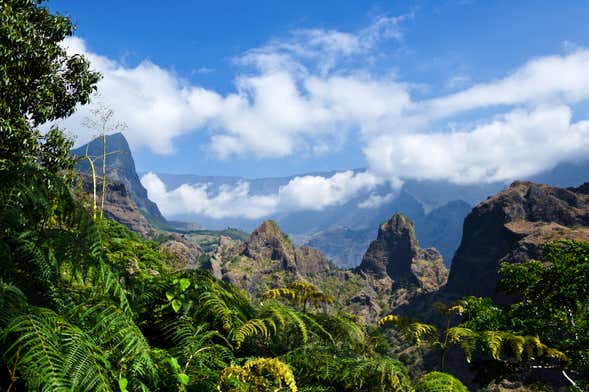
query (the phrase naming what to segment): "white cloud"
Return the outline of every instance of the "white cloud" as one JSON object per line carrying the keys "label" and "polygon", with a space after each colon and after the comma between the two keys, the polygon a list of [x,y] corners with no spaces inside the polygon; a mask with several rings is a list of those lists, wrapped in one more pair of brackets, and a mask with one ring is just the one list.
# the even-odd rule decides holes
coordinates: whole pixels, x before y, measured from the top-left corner
{"label": "white cloud", "polygon": [[396,193],[389,193],[382,195],[377,194],[372,192],[367,199],[358,204],[358,207],[367,209],[376,208],[381,206],[387,203],[392,201],[396,197]]}
{"label": "white cloud", "polygon": [[[286,157],[298,153],[329,153],[329,145],[339,146],[342,136],[356,127],[366,127],[390,111],[398,112],[396,105],[407,103],[408,96],[403,87],[388,78],[379,78],[364,74],[355,68],[349,73],[335,77],[330,72],[340,60],[369,52],[384,39],[401,39],[399,24],[403,18],[380,17],[368,28],[352,33],[314,29],[296,31],[290,38],[248,51],[236,61],[245,69],[236,77],[235,92],[224,95],[186,82],[173,73],[147,60],[134,67],[127,67],[116,61],[89,51],[84,41],[78,38],[69,38],[63,43],[70,53],[83,53],[104,77],[99,83],[99,91],[106,104],[115,109],[117,119],[129,125],[125,133],[133,147],[146,146],[157,153],[166,154],[173,152],[175,137],[206,128],[213,131],[210,141],[212,151],[222,158],[250,153],[263,157]],[[61,124],[80,136],[79,143],[86,142],[92,135],[81,126],[83,118],[89,114],[88,108],[82,108]]]}
{"label": "white cloud", "polygon": [[165,185],[157,175],[151,172],[146,174],[141,178],[141,182],[148,192],[148,197],[156,203],[164,215],[168,217],[186,213],[201,214],[212,218],[241,217],[254,219],[269,215],[276,209],[277,201],[276,196],[253,196],[249,194],[249,183],[241,182],[233,187],[224,185],[220,187],[219,191],[215,196],[210,195],[207,184],[190,185],[186,184],[168,192]]}
{"label": "white cloud", "polygon": [[[144,61],[135,67],[128,68],[117,62],[89,51],[82,39],[72,37],[65,40],[64,45],[70,53],[82,53],[89,59],[93,68],[101,72],[103,77],[98,86],[100,95],[105,104],[114,109],[116,119],[127,124],[126,136],[134,147],[145,145],[157,153],[165,154],[173,152],[172,141],[174,137],[191,132],[196,128],[204,126],[214,115],[221,112],[222,99],[217,93],[197,87],[188,86],[174,74],[149,61]],[[83,119],[90,114],[88,107],[81,107],[74,115],[61,123],[64,127],[78,135],[80,144],[95,136],[91,132],[83,127]]]}
{"label": "white cloud", "polygon": [[355,173],[351,171],[346,171],[335,174],[332,177],[326,178],[319,176],[309,176],[295,177],[286,185],[280,188],[278,194],[280,202],[279,205],[284,210],[320,210],[326,207],[331,206],[344,204],[361,192],[366,192],[383,183],[383,179],[368,172],[363,172]]}
{"label": "white cloud", "polygon": [[446,180],[460,184],[511,180],[532,175],[555,166],[558,162],[586,157],[589,150],[589,121],[571,122],[571,110],[566,106],[538,107],[533,110],[515,110],[469,130],[453,132],[415,133],[392,136],[382,136],[371,141],[364,151],[370,162],[370,167],[382,176],[401,176],[419,179]]}
{"label": "white cloud", "polygon": [[[152,197],[169,216],[188,211],[215,217],[230,216],[259,217],[281,211],[323,208],[344,203],[365,192],[367,198],[358,206],[371,208],[387,201],[388,194],[369,194],[375,186],[401,179],[433,179],[464,183],[507,181],[535,174],[563,162],[589,155],[588,121],[576,120],[575,105],[589,100],[589,50],[576,48],[563,54],[535,58],[501,78],[471,86],[450,94],[419,100],[412,98],[412,81],[400,81],[394,76],[371,72],[369,64],[381,58],[380,45],[384,40],[403,40],[400,24],[407,17],[389,18],[384,17],[364,29],[353,32],[313,29],[295,31],[288,37],[248,51],[235,60],[240,70],[236,76],[234,91],[225,94],[188,83],[172,72],[146,60],[133,68],[89,51],[81,39],[71,38],[64,43],[72,53],[83,53],[104,76],[98,87],[105,101],[128,126],[125,133],[133,147],[146,146],[158,153],[171,153],[174,148],[174,137],[206,129],[210,134],[210,150],[220,159],[238,155],[280,158],[330,153],[339,148],[347,136],[361,144],[368,166],[367,173],[346,172],[328,179],[312,176],[298,177],[275,194],[251,196],[247,181],[213,195],[206,185],[188,185],[169,191],[152,176],[144,178]],[[84,107],[64,124],[84,141],[90,136],[80,128],[81,119],[89,112]],[[448,79],[451,88],[458,88],[469,80],[460,74]]]}
{"label": "white cloud", "polygon": [[141,179],[143,186],[147,189],[149,198],[157,203],[163,214],[168,217],[189,213],[204,215],[211,218],[240,217],[254,219],[266,217],[275,213],[279,213],[306,210],[320,210],[327,207],[345,204],[358,194],[364,192],[368,193],[378,185],[382,184],[383,180],[367,172],[354,173],[350,171],[335,174],[331,177],[309,176],[296,177],[287,184],[283,186],[275,193],[264,195],[251,195],[249,191],[249,184],[246,180],[233,185],[223,185],[216,194],[212,194],[207,184],[183,185],[175,189],[168,191],[165,185],[157,175],[151,172],[144,175]]}
{"label": "white cloud", "polygon": [[424,111],[431,116],[438,118],[444,118],[474,109],[494,106],[528,104],[534,105],[546,103],[574,103],[589,97],[589,50],[581,50],[562,56],[549,56],[537,58],[530,61],[507,77],[496,81],[476,85],[451,95],[438,98],[424,103]]}

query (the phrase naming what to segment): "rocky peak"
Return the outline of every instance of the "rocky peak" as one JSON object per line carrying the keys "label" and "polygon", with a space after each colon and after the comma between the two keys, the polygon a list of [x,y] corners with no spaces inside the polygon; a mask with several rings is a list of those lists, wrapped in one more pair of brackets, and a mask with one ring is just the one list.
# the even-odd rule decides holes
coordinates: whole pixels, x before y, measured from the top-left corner
{"label": "rocky peak", "polygon": [[[134,160],[129,146],[126,139],[122,133],[115,133],[106,136],[106,148],[108,155],[106,161],[107,165],[106,174],[110,181],[117,181],[123,183],[131,198],[142,213],[147,216],[149,220],[159,226],[166,227],[167,223],[155,203],[148,199],[147,192],[141,183],[136,171]],[[95,159],[96,172],[97,176],[102,176],[102,168],[103,140],[101,136],[84,145],[70,151],[70,154],[76,157],[83,157],[87,154]],[[88,174],[91,172],[90,166],[87,160],[81,158],[76,167],[77,171]]]}
{"label": "rocky peak", "polygon": [[306,246],[300,247],[295,246],[274,221],[268,220],[255,229],[246,241],[242,242],[231,241],[222,237],[219,242],[219,246],[211,258],[211,269],[216,276],[233,283],[251,293],[258,293],[266,288],[277,287],[296,280],[306,280],[317,283],[329,273],[331,268],[327,260],[320,251]]}
{"label": "rocky peak", "polygon": [[363,258],[362,262],[358,268],[360,272],[373,276],[378,279],[390,279],[400,286],[417,286],[429,291],[436,290],[446,282],[447,276],[447,270],[443,263],[442,255],[434,248],[421,249],[416,238],[413,223],[407,218],[401,214],[397,213],[389,220],[380,226],[377,237],[370,245]]}
{"label": "rocky peak", "polygon": [[255,259],[266,259],[274,261],[279,261],[283,269],[288,270],[295,270],[296,266],[296,254],[294,246],[291,242],[287,235],[282,232],[277,224],[273,221],[267,220],[254,230],[245,244],[244,255]]}
{"label": "rocky peak", "polygon": [[[138,233],[144,237],[148,237],[153,234],[154,230],[152,226],[139,210],[131,197],[124,183],[117,181],[108,181],[104,209],[104,213],[105,217],[112,219],[124,225],[131,230]],[[90,211],[92,200],[93,186],[92,177],[81,172],[78,177],[82,192],[81,196],[88,204],[88,210]],[[101,190],[102,182],[98,177],[96,186],[99,191]],[[100,199],[96,201],[100,207]],[[100,197],[100,192],[97,196]]]}
{"label": "rocky peak", "polygon": [[502,262],[522,262],[529,259],[541,259],[544,255],[543,244],[551,240],[564,239],[589,240],[589,196],[587,191],[589,184],[585,184],[577,188],[559,188],[530,182],[516,181],[508,188],[476,206],[465,219],[462,242],[455,255],[446,291],[460,296],[469,295],[498,297],[495,289],[498,279],[498,270]]}

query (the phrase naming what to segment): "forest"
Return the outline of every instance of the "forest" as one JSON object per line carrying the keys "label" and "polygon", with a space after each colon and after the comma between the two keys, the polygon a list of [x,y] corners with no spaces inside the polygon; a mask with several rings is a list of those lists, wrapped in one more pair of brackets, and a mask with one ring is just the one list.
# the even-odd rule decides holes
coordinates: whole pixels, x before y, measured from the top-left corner
{"label": "forest", "polygon": [[[510,304],[496,304],[487,298],[468,297],[448,304],[436,303],[431,311],[438,316],[422,319],[393,314],[382,317],[376,325],[365,323],[359,316],[341,311],[332,297],[308,282],[298,281],[266,291],[262,298],[250,298],[244,291],[201,270],[179,268],[159,246],[96,212],[101,207],[88,202],[77,185],[74,158],[69,154],[74,142],[57,127],[42,131],[41,125],[71,115],[77,106],[89,103],[101,77],[84,56],[69,56],[59,43],[76,29],[70,18],[49,12],[39,0],[10,0],[0,3],[0,390],[11,391],[412,391],[468,391],[459,377],[445,372],[449,356],[465,362],[489,385],[508,377],[550,374],[566,378],[569,390],[587,390],[589,378],[589,244],[565,240],[547,243],[548,262],[533,261],[503,266],[500,285],[513,299]],[[521,390],[550,390],[551,380],[540,377]]]}

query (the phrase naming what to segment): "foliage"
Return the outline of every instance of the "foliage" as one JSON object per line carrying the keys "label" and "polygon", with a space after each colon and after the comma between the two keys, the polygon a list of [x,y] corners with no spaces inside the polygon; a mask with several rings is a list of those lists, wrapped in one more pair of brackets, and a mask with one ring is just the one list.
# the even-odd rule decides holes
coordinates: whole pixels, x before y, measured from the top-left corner
{"label": "foliage", "polygon": [[327,345],[312,344],[295,349],[281,357],[293,367],[296,378],[302,390],[305,386],[310,390],[320,387],[330,391],[412,391],[405,368],[397,360],[376,356],[364,356],[358,355],[351,351]]}
{"label": "foliage", "polygon": [[534,360],[541,357],[548,358],[553,358],[563,362],[568,362],[567,356],[558,350],[547,346],[536,336],[521,336],[509,331],[477,330],[469,328],[463,324],[451,327],[451,318],[454,314],[463,315],[467,308],[464,300],[450,305],[439,303],[434,304],[435,308],[446,316],[446,327],[440,334],[434,325],[422,323],[412,319],[396,315],[388,315],[379,320],[379,325],[393,324],[404,335],[406,339],[411,340],[419,347],[424,340],[429,349],[436,349],[440,351],[440,369],[444,371],[446,353],[450,345],[458,345],[465,351],[467,363],[471,361],[473,353],[477,349],[482,352],[489,354],[495,361],[508,360],[522,361],[527,360]]}
{"label": "foliage", "polygon": [[240,366],[233,365],[224,369],[219,380],[219,390],[228,391],[273,391],[288,390],[292,392],[297,392],[296,382],[290,366],[276,358],[259,358],[247,361],[244,365]]}
{"label": "foliage", "polygon": [[449,374],[440,372],[430,372],[421,377],[417,382],[415,386],[415,392],[468,392],[468,389],[463,385],[461,381]]}
{"label": "foliage", "polygon": [[[391,343],[378,328],[365,325],[358,317],[328,307],[335,299],[312,284],[300,282],[266,292],[264,302],[255,305],[242,290],[203,271],[176,269],[154,241],[148,241],[109,219],[95,220],[72,193],[69,171],[74,165],[68,154],[72,144],[56,127],[43,135],[33,127],[71,114],[77,104],[86,104],[99,78],[82,56],[69,56],[60,43],[74,31],[70,20],[42,8],[42,1],[11,0],[0,3],[0,186],[0,390],[197,391],[231,390],[348,391],[413,391],[406,368],[392,355]],[[586,367],[588,330],[587,244],[563,242],[549,245],[549,265],[532,262],[502,268],[505,284],[523,299],[509,309],[502,309],[485,300],[471,298],[451,306],[436,306],[448,319],[445,330],[393,314],[382,319],[381,324],[394,324],[409,340],[440,350],[443,358],[448,345],[460,345],[469,356],[478,349],[496,360],[536,360],[539,356],[565,360],[564,351],[579,368]],[[448,375],[433,373],[422,377],[416,390],[431,390],[432,385],[459,385]],[[450,327],[450,318],[458,314],[466,318],[465,324]],[[244,234],[228,229],[236,237]]]}
{"label": "foliage", "polygon": [[506,329],[537,335],[549,344],[563,352],[572,359],[571,365],[589,375],[589,286],[587,282],[589,278],[589,244],[570,241],[556,241],[546,245],[547,254],[545,263],[534,261],[518,264],[504,264],[501,269],[502,278],[500,284],[506,292],[520,296],[519,300],[507,309],[504,325]]}
{"label": "foliage", "polygon": [[296,304],[297,306],[301,307],[303,312],[305,312],[308,305],[312,305],[314,308],[318,308],[324,305],[329,305],[334,303],[334,298],[320,291],[314,284],[300,281],[296,281],[288,285],[288,287],[272,289],[265,292],[263,296],[264,299],[270,299],[285,298],[290,300],[292,304]]}
{"label": "foliage", "polygon": [[67,156],[68,150],[60,133],[56,132],[42,137],[38,131],[31,131],[30,125],[37,125],[70,115],[78,103],[87,103],[91,94],[95,90],[99,74],[90,70],[88,61],[80,55],[69,56],[62,44],[63,39],[72,35],[74,27],[70,19],[64,16],[51,14],[48,10],[40,6],[41,1],[29,0],[5,0],[0,5],[0,141],[0,165],[10,162],[14,164],[36,164],[43,156],[46,168],[52,170],[59,166],[59,158]]}

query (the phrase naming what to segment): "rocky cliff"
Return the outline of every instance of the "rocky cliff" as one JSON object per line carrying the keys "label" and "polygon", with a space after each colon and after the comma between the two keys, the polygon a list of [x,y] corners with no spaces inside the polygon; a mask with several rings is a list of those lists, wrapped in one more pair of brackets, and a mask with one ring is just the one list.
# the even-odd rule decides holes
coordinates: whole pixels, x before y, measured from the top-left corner
{"label": "rocky cliff", "polygon": [[395,287],[409,288],[414,287],[427,291],[433,291],[437,290],[446,283],[448,272],[443,262],[441,254],[434,248],[423,249],[419,247],[412,222],[401,214],[397,213],[390,219],[379,227],[377,238],[372,242],[367,250],[357,271],[364,274],[372,276],[376,279],[391,279]]}
{"label": "rocky cliff", "polygon": [[301,280],[317,283],[331,272],[331,267],[326,259],[318,250],[304,246],[297,248],[273,221],[266,221],[255,229],[247,240],[242,242],[233,240],[226,237],[221,237],[217,249],[211,256],[210,268],[212,273],[219,278],[230,282],[244,289],[254,296],[259,295],[269,288],[284,286],[292,281]]}
{"label": "rocky cliff", "polygon": [[[138,233],[144,237],[148,237],[153,234],[154,229],[144,216],[140,212],[123,183],[119,181],[108,181],[107,186],[104,214],[106,218],[112,219],[124,225],[133,231]],[[92,177],[81,172],[78,177],[83,195],[82,196],[88,205],[88,210],[91,211],[93,190]],[[97,207],[100,208],[100,193],[102,185],[101,179],[97,179]]]}
{"label": "rocky cliff", "polygon": [[473,295],[478,296],[490,296],[500,300],[500,295],[495,291],[498,280],[498,270],[502,262],[516,263],[531,259],[542,259],[544,252],[542,245],[548,241],[558,239],[589,241],[589,182],[577,188],[560,188],[528,182],[515,182],[507,189],[489,198],[475,207],[465,220],[462,240],[452,263],[452,267],[445,292],[457,296]]}
{"label": "rocky cliff", "polygon": [[[162,227],[167,227],[166,219],[162,215],[155,203],[148,199],[147,192],[141,183],[136,171],[135,164],[127,141],[122,133],[116,133],[111,135],[107,135],[106,144],[108,156],[106,160],[107,166],[106,172],[108,180],[122,183],[126,189],[130,197],[147,220],[156,225]],[[80,172],[87,174],[91,172],[89,162],[82,158],[87,155],[95,159],[95,163],[97,176],[102,176],[103,139],[99,137],[85,145],[71,151],[71,154],[80,159],[77,165],[76,169]]]}

